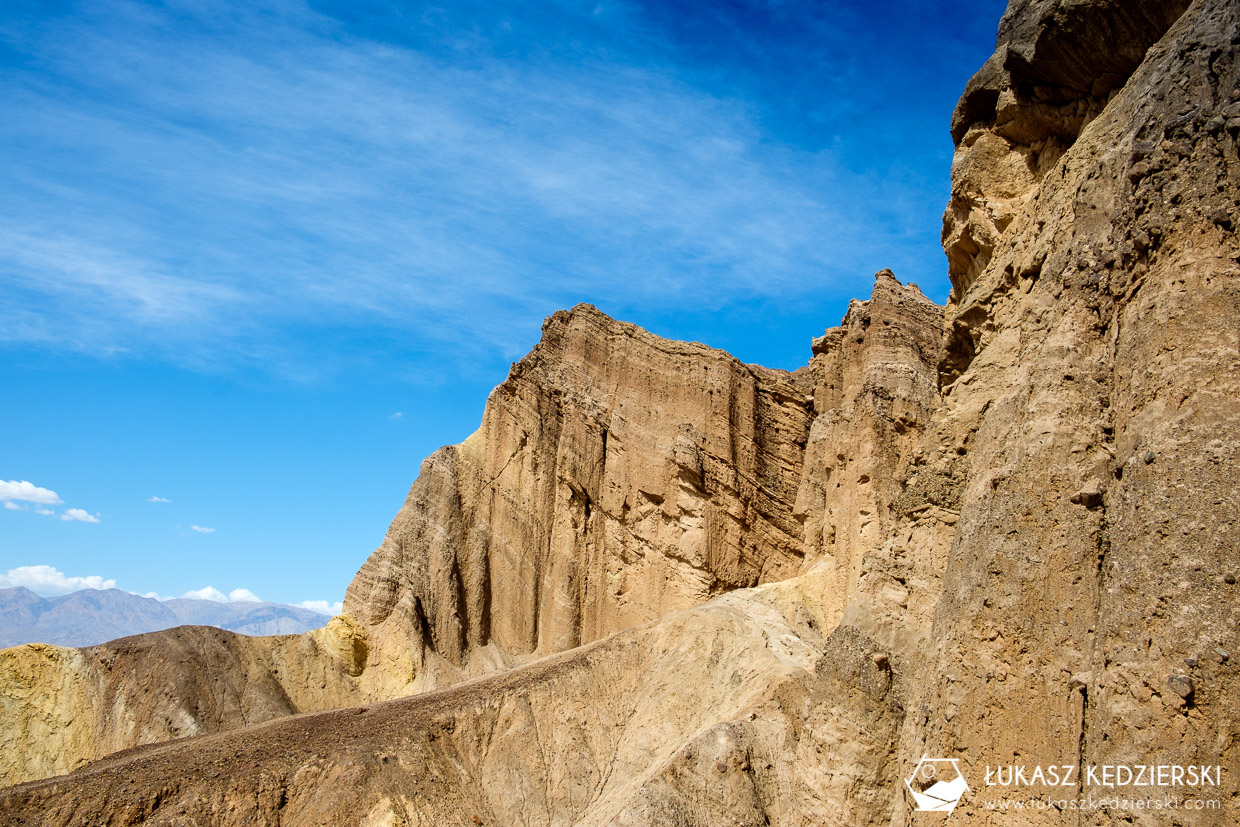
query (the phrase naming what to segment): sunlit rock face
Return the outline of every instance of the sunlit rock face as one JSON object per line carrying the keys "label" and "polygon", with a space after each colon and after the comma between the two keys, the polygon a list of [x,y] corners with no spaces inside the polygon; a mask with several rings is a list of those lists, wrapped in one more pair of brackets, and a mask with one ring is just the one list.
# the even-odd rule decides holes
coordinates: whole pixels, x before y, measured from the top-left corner
{"label": "sunlit rock face", "polygon": [[491,395],[479,430],[461,445],[443,449],[429,458],[383,544],[361,569],[347,593],[345,612],[378,629],[397,611],[399,627],[376,635],[398,634],[402,648],[411,640],[459,666],[472,650],[491,644],[508,655],[560,651],[694,604],[731,589],[785,578],[799,570],[804,555],[800,526],[792,514],[812,412],[808,377],[744,365],[725,353],[696,344],[666,341],[584,305],[548,318],[541,342]]}
{"label": "sunlit rock face", "polygon": [[377,663],[405,661],[411,687],[443,682],[447,664],[477,670],[524,655],[562,651],[735,589],[788,578],[822,557],[830,560],[837,616],[857,579],[863,550],[883,537],[897,489],[895,467],[906,462],[933,408],[941,309],[886,271],[877,277],[872,299],[854,303],[842,327],[826,332],[810,365],[792,374],[745,364],[700,344],[669,342],[583,306],[547,319],[542,341],[491,395],[478,433],[430,457],[383,544],[363,567],[349,589],[345,611],[372,629]]}
{"label": "sunlit rock face", "polygon": [[943,365],[944,412],[956,412],[971,471],[964,483],[960,520],[933,629],[936,644],[926,666],[943,679],[920,692],[920,717],[903,756],[959,749],[974,766],[1012,763],[1016,755],[1062,756],[1065,764],[1235,762],[1234,727],[1225,710],[1236,698],[1237,686],[1219,652],[1236,646],[1236,599],[1226,578],[1238,559],[1230,536],[1236,513],[1237,412],[1224,398],[1237,388],[1237,205],[1240,66],[1236,57],[1240,8],[1229,2],[1012,2],[1001,29],[999,50],[966,91],[953,121],[958,147],[944,236],[954,276]]}
{"label": "sunlit rock face", "polygon": [[[792,374],[751,367],[701,345],[667,342],[583,306],[549,318],[540,344],[493,394],[477,434],[429,458],[387,537],[349,588],[345,617],[293,646],[317,691],[298,703],[359,704],[431,687],[439,691],[184,741],[95,763],[73,775],[0,792],[0,809],[12,823],[314,823],[911,825],[922,821],[903,781],[923,756],[956,760],[970,787],[950,818],[965,825],[1017,823],[987,807],[1008,792],[984,785],[986,767],[1024,763],[1220,765],[1219,810],[1176,812],[1183,825],[1236,821],[1240,556],[1235,547],[1240,399],[1240,156],[1240,7],[1230,0],[1183,3],[1013,0],[1002,25],[998,50],[966,90],[952,122],[958,147],[944,238],[954,288],[945,311],[888,273],[813,345],[809,365]],[[5,707],[6,723],[45,702],[51,673],[61,697],[123,707],[142,689],[91,684],[73,649],[47,654],[52,671],[22,665],[23,701]],[[1070,824],[1167,824],[1166,813],[1098,809]],[[25,755],[25,778],[58,769],[45,755]],[[260,675],[224,665],[235,687],[260,687]],[[213,719],[218,730],[254,723],[232,712]],[[1021,823],[1064,824],[1060,812],[1041,811]]]}

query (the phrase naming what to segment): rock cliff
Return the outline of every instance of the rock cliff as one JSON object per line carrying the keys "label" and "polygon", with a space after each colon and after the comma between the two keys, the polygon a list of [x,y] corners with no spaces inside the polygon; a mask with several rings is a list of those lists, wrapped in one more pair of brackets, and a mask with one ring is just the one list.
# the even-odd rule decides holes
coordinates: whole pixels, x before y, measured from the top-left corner
{"label": "rock cliff", "polygon": [[[489,397],[480,429],[463,443],[430,456],[380,548],[359,571],[346,595],[345,612],[372,630],[376,658],[398,660],[402,653],[423,651],[459,667],[484,646],[510,656],[563,651],[736,588],[786,578],[799,570],[804,555],[799,524],[792,515],[811,417],[808,377],[749,366],[706,346],[666,341],[584,305],[548,318],[539,344]],[[408,674],[414,684],[422,663],[411,663]]]}
{"label": "rock cliff", "polygon": [[865,544],[883,535],[898,475],[932,410],[941,309],[886,271],[877,276],[871,300],[854,302],[843,324],[815,342],[812,363],[793,374],[761,368],[701,345],[667,341],[583,305],[548,318],[540,343],[490,396],[480,429],[461,445],[445,448],[429,458],[383,543],[357,574],[346,595],[345,612],[370,630],[372,673],[387,697],[452,681],[475,659],[470,674],[536,655],[563,651],[729,591],[791,577],[822,556],[833,560],[839,611],[847,599]]}
{"label": "rock cliff", "polygon": [[871,300],[853,302],[843,324],[815,342],[811,364],[793,374],[752,366],[704,345],[664,340],[584,305],[548,318],[539,344],[491,395],[476,434],[429,457],[382,544],[360,570],[346,594],[345,617],[302,637],[246,638],[215,630],[169,630],[80,650],[36,646],[0,650],[0,685],[13,688],[0,701],[0,732],[19,746],[0,759],[0,781],[12,783],[70,770],[122,748],[247,726],[286,715],[393,698],[444,686],[587,643],[730,591],[794,576],[820,558],[828,569],[831,623],[846,604],[865,547],[884,536],[899,474],[933,407],[941,308],[885,271],[877,275]]}
{"label": "rock cliff", "polygon": [[[957,148],[943,238],[954,288],[945,311],[883,272],[869,301],[853,303],[842,325],[814,341],[811,363],[791,375],[747,366],[705,346],[669,343],[584,307],[549,318],[541,343],[492,395],[478,433],[429,459],[384,542],[354,579],[333,637],[286,639],[310,668],[336,670],[297,708],[369,703],[119,754],[65,777],[0,790],[5,823],[300,824],[924,824],[903,782],[923,755],[956,759],[971,788],[951,818],[967,824],[1233,824],[1240,815],[1237,640],[1236,454],[1240,441],[1240,155],[1240,7],[1230,0],[1012,0],[993,56],[967,87],[952,121]],[[1218,800],[1210,810],[1063,809],[1044,803],[1089,795],[1089,788],[1003,790],[984,784],[986,768],[1014,764],[1204,764],[1221,767],[1218,787],[1170,793]],[[990,809],[1005,796],[1045,802],[1020,813]],[[47,702],[48,677],[37,677],[25,704]],[[142,693],[113,686],[98,696],[115,705]],[[82,670],[72,665],[53,672],[68,686]],[[217,730],[251,723],[235,714]]]}
{"label": "rock cliff", "polygon": [[[968,452],[960,520],[936,613],[926,667],[942,678],[921,690],[902,756],[946,750],[977,766],[1018,763],[1016,755],[1077,764],[1206,763],[1221,765],[1232,773],[1218,797],[1232,806],[1240,769],[1233,710],[1239,689],[1228,659],[1238,642],[1234,580],[1238,421],[1233,399],[1240,380],[1237,245],[1240,8],[1229,2],[1198,0],[1192,3],[1013,2],[1001,32],[999,53],[971,84],[952,124],[958,145],[944,234],[955,286],[947,311],[943,413],[958,418],[950,431]],[[1165,823],[1157,813],[1137,816],[1136,823]]]}

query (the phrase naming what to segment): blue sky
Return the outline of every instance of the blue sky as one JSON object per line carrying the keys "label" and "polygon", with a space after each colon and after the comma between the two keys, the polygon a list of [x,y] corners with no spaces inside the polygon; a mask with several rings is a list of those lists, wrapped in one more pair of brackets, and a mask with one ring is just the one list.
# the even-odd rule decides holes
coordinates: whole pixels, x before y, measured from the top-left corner
{"label": "blue sky", "polygon": [[809,339],[840,320],[849,298],[868,295],[874,271],[888,266],[941,302],[949,288],[938,237],[951,155],[947,118],[965,81],[990,53],[1003,2],[467,2],[163,2],[11,0],[0,8],[0,372],[6,403],[0,407],[0,585],[23,582],[45,593],[111,581],[126,590],[172,596],[207,587],[284,602],[335,601],[384,532],[427,453],[474,430],[488,392],[536,341],[545,315],[585,300],[667,337],[704,341],[752,362],[792,369],[807,361]]}

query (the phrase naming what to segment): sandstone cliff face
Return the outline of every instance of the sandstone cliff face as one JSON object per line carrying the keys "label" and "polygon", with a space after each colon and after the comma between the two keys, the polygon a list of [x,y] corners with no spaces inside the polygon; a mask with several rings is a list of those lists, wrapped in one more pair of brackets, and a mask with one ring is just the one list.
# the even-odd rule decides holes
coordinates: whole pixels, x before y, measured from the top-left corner
{"label": "sandstone cliff face", "polygon": [[[974,766],[1013,763],[1016,755],[1081,764],[1211,762],[1233,772],[1217,796],[1227,801],[1236,791],[1236,679],[1225,655],[1237,646],[1236,601],[1226,578],[1237,559],[1232,527],[1236,518],[1237,380],[1240,376],[1236,222],[1240,164],[1237,159],[1240,12],[1234,3],[1197,1],[1168,28],[1185,3],[1012,3],[1007,30],[1020,41],[1000,46],[1000,54],[1021,54],[1004,75],[981,77],[998,94],[993,108],[962,103],[953,128],[960,141],[945,232],[956,287],[949,305],[944,410],[969,412],[952,428],[967,444],[971,472],[962,484],[961,518],[934,624],[935,649],[926,664],[943,679],[925,688],[904,758],[947,750]],[[1062,77],[1069,67],[1074,76],[1111,79],[1090,94]],[[1050,86],[1059,107],[1026,98],[1034,81]],[[1142,64],[1120,85],[1115,60],[1132,63],[1150,46]],[[1008,205],[1000,221],[976,205],[994,200]],[[1113,31],[1127,32],[1124,49],[1108,48]],[[1145,813],[1135,823],[1164,823],[1165,814]]]}
{"label": "sandstone cliff face", "polygon": [[[1240,247],[1233,232],[1240,217],[1240,8],[1228,1],[1012,0],[995,56],[968,86],[952,124],[958,148],[943,236],[954,288],[945,314],[888,275],[815,345],[810,366],[792,375],[762,371],[700,346],[668,343],[582,307],[549,320],[543,342],[492,397],[478,434],[430,459],[385,542],[351,585],[335,657],[364,696],[445,683],[582,644],[586,645],[450,688],[360,710],[342,710],[136,751],[61,778],[0,792],[0,810],[11,824],[121,823],[612,824],[921,824],[902,783],[922,754],[958,758],[972,789],[950,818],[974,824],[1233,824],[1240,815],[1237,649],[1236,455],[1240,437]],[[986,809],[1005,792],[983,785],[985,766],[1014,764],[1220,764],[1222,787],[1188,792],[1222,803],[1209,811]],[[1074,798],[1081,790],[1031,788],[1012,797]]]}
{"label": "sandstone cliff face", "polygon": [[703,345],[669,342],[583,306],[548,318],[541,343],[490,396],[481,428],[465,442],[429,457],[384,542],[358,573],[346,596],[345,611],[371,630],[372,677],[386,697],[452,681],[473,656],[475,673],[529,654],[562,651],[735,589],[790,577],[820,557],[830,557],[834,578],[829,587],[839,613],[850,595],[864,549],[882,538],[899,476],[936,400],[934,372],[942,310],[887,271],[878,274],[872,299],[854,302],[843,324],[817,341],[811,365],[793,374],[747,365]]}
{"label": "sandstone cliff face", "polygon": [[[926,299],[914,285],[902,286],[889,270],[878,273],[870,301],[853,301],[842,324],[814,341],[809,373],[814,382],[814,416],[794,514],[804,525],[807,563],[821,567],[827,580],[823,597],[833,627],[861,583],[866,555],[879,549],[892,533],[904,497],[907,470],[920,461],[920,442],[939,400],[936,377],[943,309]],[[883,584],[889,598],[896,603],[908,601],[905,586],[893,578]]]}
{"label": "sandstone cliff face", "polygon": [[[472,651],[490,645],[507,656],[562,651],[733,589],[790,576],[799,569],[803,555],[800,526],[792,516],[810,418],[807,377],[747,366],[724,353],[699,345],[666,341],[584,306],[549,317],[540,343],[490,396],[480,429],[463,444],[441,450],[428,460],[382,545],[361,569],[346,594],[345,612],[372,630],[378,661],[392,653],[424,650],[461,667]],[[411,684],[422,664],[414,660],[408,673]]]}

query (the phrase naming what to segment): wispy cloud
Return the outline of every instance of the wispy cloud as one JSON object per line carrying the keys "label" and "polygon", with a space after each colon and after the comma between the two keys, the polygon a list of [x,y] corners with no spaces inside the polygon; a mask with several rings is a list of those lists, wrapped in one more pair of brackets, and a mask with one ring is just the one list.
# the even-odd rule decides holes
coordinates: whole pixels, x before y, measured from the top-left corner
{"label": "wispy cloud", "polygon": [[169,499],[158,496],[151,496],[145,501],[152,503],[169,503],[172,501]]}
{"label": "wispy cloud", "polygon": [[[56,27],[10,30],[10,46],[32,57],[48,74],[7,71],[1,101],[14,117],[0,140],[14,162],[0,179],[10,195],[11,215],[0,230],[0,259],[11,275],[5,294],[19,310],[0,324],[0,338],[102,353],[136,351],[204,363],[220,359],[319,369],[307,356],[306,328],[330,330],[346,359],[351,341],[378,335],[403,348],[520,354],[530,320],[583,297],[633,307],[654,301],[696,304],[820,287],[855,264],[839,239],[885,241],[856,218],[858,200],[882,203],[879,184],[864,186],[827,151],[809,152],[773,141],[748,102],[697,89],[660,60],[627,58],[611,46],[559,59],[512,59],[479,39],[463,61],[457,53],[335,34],[340,23],[292,2],[250,27],[246,7],[187,6],[177,15],[121,0],[112,0]],[[621,16],[589,26],[630,26],[636,39],[641,25]],[[822,196],[852,186],[850,200]]]}
{"label": "wispy cloud", "polygon": [[45,565],[17,567],[0,576],[0,587],[24,587],[44,596],[63,594],[83,589],[110,589],[116,587],[116,580],[95,575],[83,576],[68,576],[53,566]]}
{"label": "wispy cloud", "polygon": [[210,527],[206,527],[195,525],[190,525],[190,530],[197,533],[207,534],[211,534],[215,533],[215,528]]}
{"label": "wispy cloud", "polygon": [[61,498],[52,490],[34,485],[27,481],[0,481],[0,500],[9,501],[18,501],[46,505],[55,505],[63,502]]}

